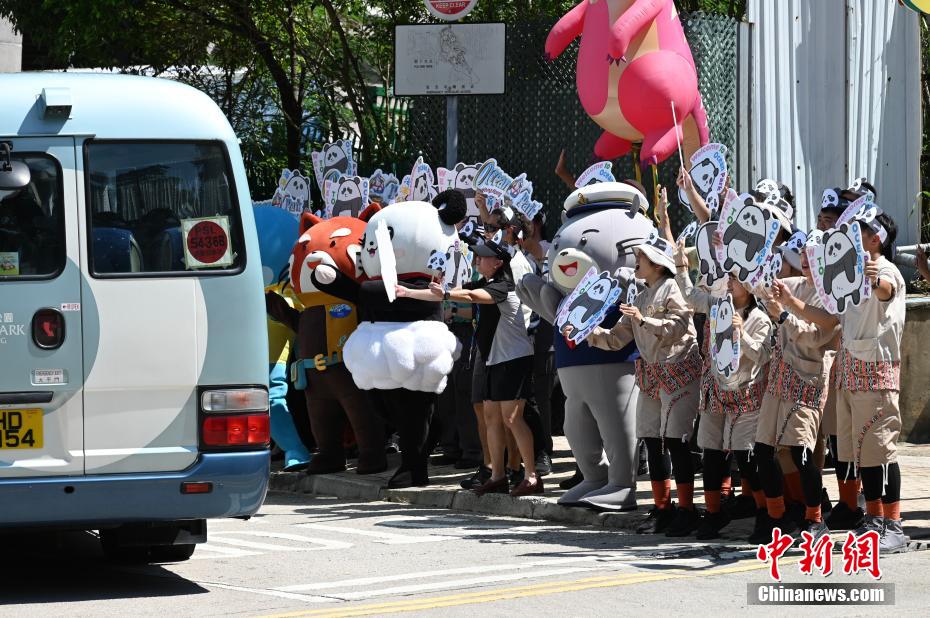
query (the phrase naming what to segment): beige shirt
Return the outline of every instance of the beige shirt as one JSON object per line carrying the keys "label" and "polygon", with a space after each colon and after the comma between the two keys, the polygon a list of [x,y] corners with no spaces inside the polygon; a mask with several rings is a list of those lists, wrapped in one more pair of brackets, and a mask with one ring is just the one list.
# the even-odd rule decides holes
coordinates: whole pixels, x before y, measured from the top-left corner
{"label": "beige shirt", "polygon": [[693,324],[693,312],[684,299],[674,279],[667,277],[657,282],[654,287],[645,286],[638,295],[634,304],[644,316],[642,326],[624,315],[611,330],[598,327],[588,336],[587,341],[590,345],[607,350],[620,350],[635,339],[640,355],[647,363],[674,363],[684,360],[697,352],[696,331]]}
{"label": "beige shirt", "polygon": [[[826,387],[829,382],[829,374],[838,346],[840,328],[824,329],[817,325],[806,321],[790,313],[788,317],[778,330],[778,337],[784,363],[792,368],[802,379],[813,384]],[[823,307],[814,287],[803,277],[793,277],[782,280],[794,296],[806,304],[819,308]]]}
{"label": "beige shirt", "polygon": [[[737,372],[727,377],[712,369],[711,373],[721,390],[733,391],[744,390],[766,376],[766,366],[770,359],[773,324],[767,314],[756,306],[744,318],[743,325],[740,335],[740,364]],[[679,272],[676,276],[676,281],[686,300],[696,312],[709,315],[711,305],[716,302],[717,298],[705,291],[693,285],[688,272]]]}
{"label": "beige shirt", "polygon": [[890,300],[883,302],[874,293],[859,306],[850,308],[839,317],[842,330],[843,346],[852,356],[864,362],[892,361],[901,361],[901,344],[905,322],[905,304],[906,296],[905,283],[901,274],[895,265],[882,256],[877,260],[879,268],[879,279],[886,281],[894,287],[894,293]]}

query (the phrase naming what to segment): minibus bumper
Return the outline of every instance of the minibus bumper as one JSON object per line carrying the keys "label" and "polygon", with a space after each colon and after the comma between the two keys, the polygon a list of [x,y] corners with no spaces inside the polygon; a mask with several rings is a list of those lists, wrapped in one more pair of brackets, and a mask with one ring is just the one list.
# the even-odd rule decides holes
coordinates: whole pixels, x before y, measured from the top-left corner
{"label": "minibus bumper", "polygon": [[[269,450],[226,453],[203,453],[191,467],[179,472],[15,479],[0,480],[0,527],[25,527],[56,526],[72,528],[89,528],[133,522],[168,521],[252,516],[261,507],[267,491],[270,468]],[[209,493],[182,494],[183,483],[212,483]]]}

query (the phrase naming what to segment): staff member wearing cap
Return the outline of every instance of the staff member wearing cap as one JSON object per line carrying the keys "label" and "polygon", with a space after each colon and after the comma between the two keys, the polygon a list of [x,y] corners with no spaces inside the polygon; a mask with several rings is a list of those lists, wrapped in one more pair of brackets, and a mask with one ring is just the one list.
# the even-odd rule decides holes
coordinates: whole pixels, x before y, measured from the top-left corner
{"label": "staff member wearing cap", "polygon": [[[702,364],[693,323],[693,311],[685,300],[672,274],[676,271],[673,247],[655,231],[647,242],[634,248],[637,258],[636,277],[645,281],[645,286],[632,305],[621,305],[622,319],[610,330],[598,327],[585,339],[589,344],[607,350],[620,350],[635,339],[641,358],[636,361],[636,378],[640,391],[636,413],[637,437],[646,442],[655,507],[636,530],[641,533],[664,533],[674,537],[687,536],[699,526],[700,516],[693,506],[694,469],[689,448],[689,441],[695,422]],[[674,471],[679,503],[677,510],[671,499],[670,464]],[[566,326],[562,333],[568,338],[571,334],[572,326]]]}
{"label": "staff member wearing cap", "polygon": [[[536,473],[532,434],[523,417],[523,408],[530,393],[534,350],[532,340],[527,332],[521,303],[517,296],[510,266],[511,253],[499,236],[473,248],[477,270],[483,278],[447,292],[440,283],[432,283],[429,290],[413,290],[397,287],[398,294],[423,300],[468,302],[479,306],[475,336],[479,350],[486,363],[486,399],[483,404],[492,474],[490,479],[474,491],[480,494],[509,492],[513,496],[543,493],[543,481]],[[505,471],[505,426],[513,434],[526,470],[525,478],[511,490]]]}

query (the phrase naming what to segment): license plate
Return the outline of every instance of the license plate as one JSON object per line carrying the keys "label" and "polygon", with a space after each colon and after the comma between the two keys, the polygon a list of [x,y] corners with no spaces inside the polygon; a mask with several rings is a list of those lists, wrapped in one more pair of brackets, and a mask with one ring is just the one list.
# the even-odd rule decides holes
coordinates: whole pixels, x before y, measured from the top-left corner
{"label": "license plate", "polygon": [[41,449],[43,445],[43,410],[35,409],[33,410],[0,410],[0,450],[27,449]]}

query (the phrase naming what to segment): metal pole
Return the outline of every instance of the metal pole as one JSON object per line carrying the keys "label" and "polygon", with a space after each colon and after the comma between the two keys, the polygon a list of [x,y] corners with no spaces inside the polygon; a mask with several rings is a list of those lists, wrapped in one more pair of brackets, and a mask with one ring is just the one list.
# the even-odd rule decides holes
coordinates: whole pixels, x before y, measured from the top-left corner
{"label": "metal pole", "polygon": [[446,96],[446,167],[451,170],[458,162],[458,96]]}

